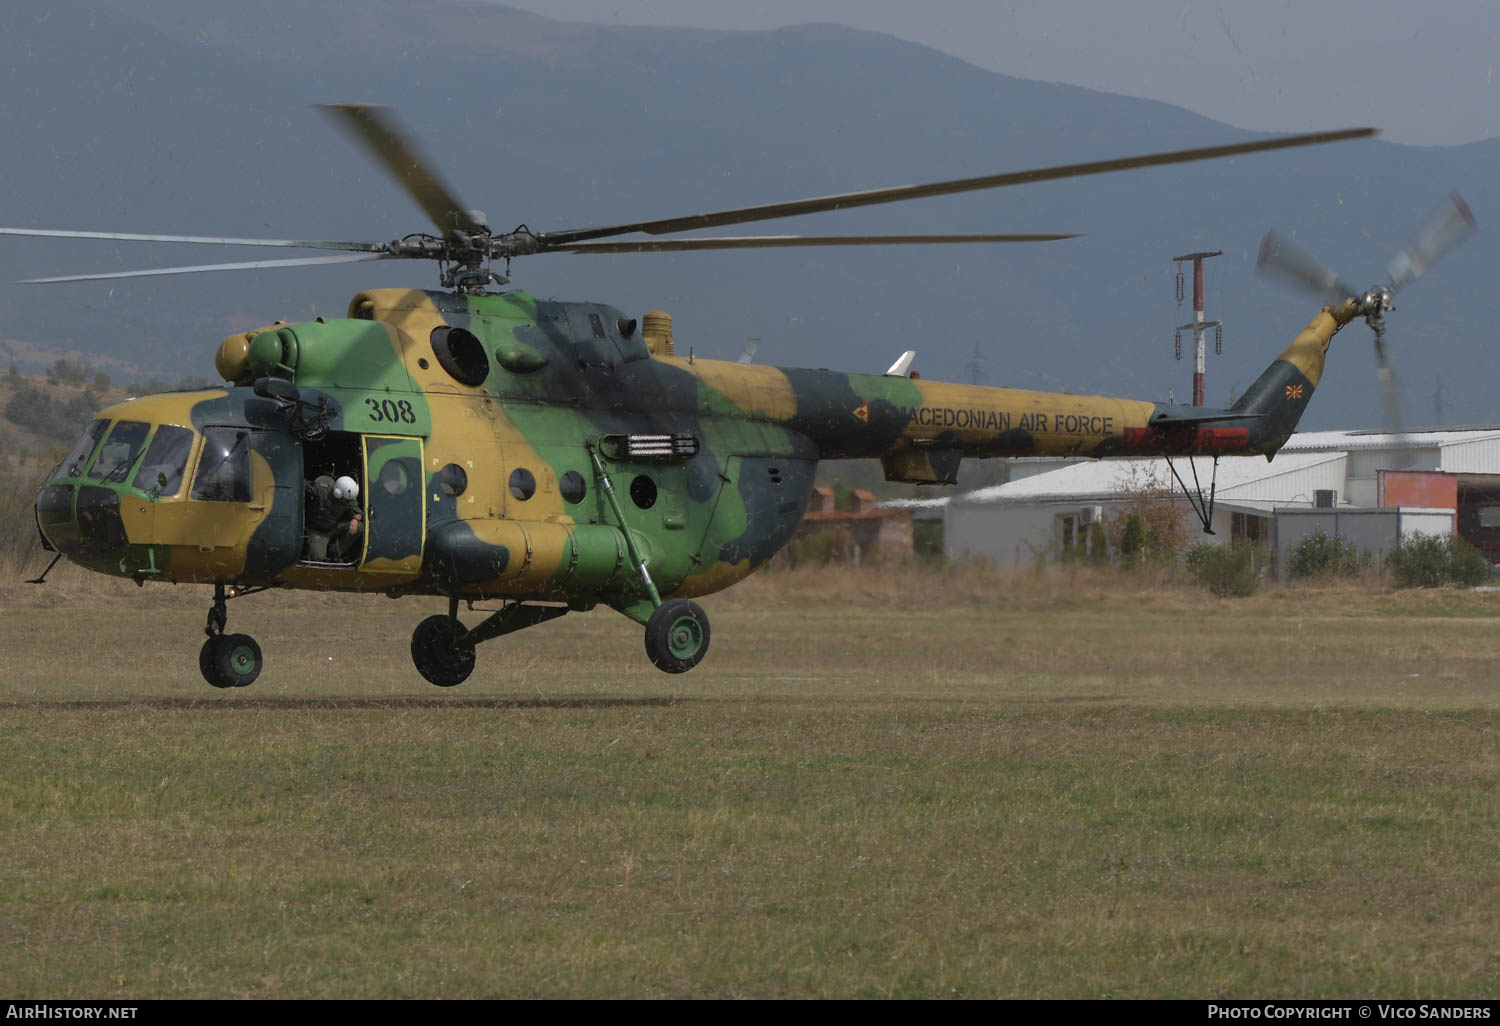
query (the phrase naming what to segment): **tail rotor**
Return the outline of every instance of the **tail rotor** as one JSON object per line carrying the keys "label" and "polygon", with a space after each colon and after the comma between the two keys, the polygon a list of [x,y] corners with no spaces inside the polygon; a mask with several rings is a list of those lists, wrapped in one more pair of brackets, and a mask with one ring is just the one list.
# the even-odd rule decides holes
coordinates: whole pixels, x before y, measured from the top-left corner
{"label": "tail rotor", "polygon": [[1388,266],[1389,283],[1359,290],[1332,270],[1272,228],[1263,239],[1257,264],[1258,271],[1323,300],[1332,308],[1354,303],[1357,316],[1362,316],[1372,332],[1383,427],[1386,432],[1397,435],[1406,432],[1399,401],[1399,386],[1392,361],[1385,315],[1395,310],[1394,295],[1402,288],[1421,277],[1431,265],[1466,239],[1476,227],[1474,218],[1463,198],[1453,194],[1434,214],[1410,243],[1397,253]]}

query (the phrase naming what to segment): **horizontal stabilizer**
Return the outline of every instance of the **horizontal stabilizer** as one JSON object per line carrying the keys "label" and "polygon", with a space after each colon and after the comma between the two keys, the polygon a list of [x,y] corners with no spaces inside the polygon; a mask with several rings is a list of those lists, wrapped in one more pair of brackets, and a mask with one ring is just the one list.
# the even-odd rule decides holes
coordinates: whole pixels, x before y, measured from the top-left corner
{"label": "horizontal stabilizer", "polygon": [[1265,415],[1250,413],[1239,413],[1227,410],[1189,407],[1177,407],[1172,409],[1160,410],[1152,415],[1149,422],[1151,426],[1191,425],[1240,420],[1257,419]]}

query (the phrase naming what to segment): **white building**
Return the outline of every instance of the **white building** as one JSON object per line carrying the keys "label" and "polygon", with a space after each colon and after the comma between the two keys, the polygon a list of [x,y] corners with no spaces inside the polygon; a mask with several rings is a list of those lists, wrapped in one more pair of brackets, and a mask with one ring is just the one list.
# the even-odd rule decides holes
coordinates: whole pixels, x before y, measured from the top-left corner
{"label": "white building", "polygon": [[[1117,510],[1145,491],[1169,493],[1187,509],[1187,491],[1213,495],[1211,540],[1247,540],[1284,550],[1315,529],[1342,534],[1380,556],[1403,534],[1458,532],[1500,562],[1500,428],[1404,432],[1329,431],[1294,435],[1273,460],[1253,456],[1220,458],[1215,484],[1211,458],[1174,459],[1180,483],[1162,458],[1093,461],[1012,460],[1012,480],[1006,484],[946,498],[908,502],[917,517],[943,517],[945,554],[952,558],[978,555],[1002,565],[1025,565],[1073,546],[1085,546],[1112,508]],[[1188,512],[1191,535],[1202,528]]]}

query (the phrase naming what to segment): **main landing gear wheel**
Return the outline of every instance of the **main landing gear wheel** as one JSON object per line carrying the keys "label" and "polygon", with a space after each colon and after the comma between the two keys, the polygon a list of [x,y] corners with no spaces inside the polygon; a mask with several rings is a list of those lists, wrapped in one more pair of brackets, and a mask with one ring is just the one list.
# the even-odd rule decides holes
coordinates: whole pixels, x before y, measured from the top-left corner
{"label": "main landing gear wheel", "polygon": [[263,659],[260,647],[250,636],[242,634],[215,635],[206,640],[200,651],[199,662],[201,672],[207,682],[217,688],[229,688],[246,687],[256,680],[263,666]]}
{"label": "main landing gear wheel", "polygon": [[645,645],[648,656],[654,665],[665,672],[682,673],[694,668],[702,659],[708,650],[710,638],[709,622],[705,612],[695,603],[686,599],[671,599],[658,607],[647,622],[645,633]]}
{"label": "main landing gear wheel", "polygon": [[458,631],[463,630],[449,616],[440,614],[429,617],[419,624],[412,635],[411,650],[413,661],[419,673],[432,684],[442,687],[451,687],[462,683],[472,674],[476,659],[474,646],[458,644],[455,640]]}
{"label": "main landing gear wheel", "polygon": [[248,635],[226,633],[227,614],[226,603],[228,595],[224,582],[216,582],[213,603],[207,616],[205,631],[208,637],[200,650],[199,661],[200,671],[207,682],[217,688],[234,688],[248,686],[256,680],[264,664],[260,646]]}

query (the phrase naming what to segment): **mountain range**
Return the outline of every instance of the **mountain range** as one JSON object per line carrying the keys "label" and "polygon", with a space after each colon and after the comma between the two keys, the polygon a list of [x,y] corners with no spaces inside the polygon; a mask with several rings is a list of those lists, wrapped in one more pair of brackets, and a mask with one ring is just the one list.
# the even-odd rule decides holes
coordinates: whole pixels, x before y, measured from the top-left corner
{"label": "mountain range", "polygon": [[[0,10],[0,223],[16,227],[381,240],[430,229],[421,212],[314,109],[316,103],[360,100],[392,106],[467,204],[485,210],[494,229],[579,227],[1257,138],[1168,104],[1001,75],[895,38],[825,24],[751,33],[568,24],[478,0],[260,0],[54,0],[44,8]],[[748,226],[729,233],[1083,232],[1081,239],[1037,245],[863,248],[614,256],[548,255],[515,262],[513,284],[535,294],[673,312],[678,345],[730,360],[755,336],[759,363],[879,371],[909,347],[927,378],[1187,401],[1192,367],[1173,360],[1173,327],[1192,318],[1173,298],[1174,254],[1223,249],[1207,266],[1207,317],[1224,321],[1225,353],[1208,357],[1208,402],[1218,405],[1250,382],[1319,306],[1253,273],[1260,237],[1273,224],[1357,283],[1383,282],[1385,265],[1449,191],[1465,195],[1482,230],[1402,295],[1389,324],[1410,423],[1500,421],[1484,375],[1494,331],[1477,300],[1499,244],[1486,219],[1500,207],[1500,140],[1428,149],[1374,140],[901,203]],[[436,287],[436,270],[414,263],[224,273],[52,286],[9,285],[23,277],[286,256],[279,251],[4,238],[0,256],[0,338],[97,354],[160,374],[207,375],[223,336],[275,320],[342,315],[350,295],[370,286]],[[1340,335],[1305,427],[1374,426],[1379,409],[1368,330],[1355,324]],[[1326,128],[1350,127],[1332,110]]]}

